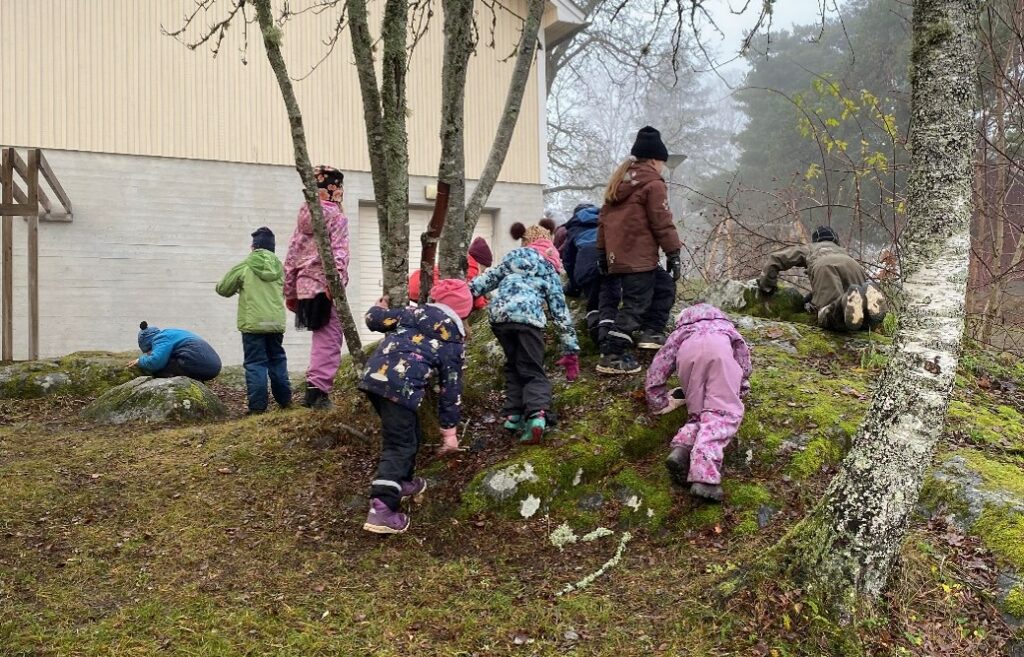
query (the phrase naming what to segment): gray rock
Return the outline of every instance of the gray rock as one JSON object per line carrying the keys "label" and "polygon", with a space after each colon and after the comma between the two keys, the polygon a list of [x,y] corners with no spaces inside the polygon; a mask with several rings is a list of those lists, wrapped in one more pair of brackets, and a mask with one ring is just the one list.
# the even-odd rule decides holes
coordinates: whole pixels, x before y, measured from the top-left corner
{"label": "gray rock", "polygon": [[761,505],[758,510],[757,517],[758,526],[762,529],[770,524],[771,518],[777,513],[777,509],[767,505]]}
{"label": "gray rock", "polygon": [[112,387],[128,381],[136,375],[124,366],[135,355],[104,352],[79,352],[60,358],[16,363],[0,366],[0,399],[30,399],[59,394],[92,397]]}
{"label": "gray rock", "polygon": [[520,464],[515,464],[493,471],[486,475],[481,484],[481,490],[489,497],[499,501],[507,499],[516,495],[520,484],[527,482],[533,482],[537,480],[532,464],[528,462]]}
{"label": "gray rock", "polygon": [[701,300],[715,306],[724,311],[731,312],[742,310],[747,307],[751,294],[756,294],[757,286],[755,281],[724,280],[715,282],[708,286],[701,296]]}
{"label": "gray rock", "polygon": [[225,408],[218,398],[202,383],[186,377],[160,379],[149,377],[139,377],[107,391],[82,411],[83,417],[105,424],[121,424],[132,422],[192,421],[220,417],[225,414]]}
{"label": "gray rock", "polygon": [[602,508],[605,502],[604,496],[600,493],[592,493],[581,497],[576,504],[578,508],[585,511],[596,511]]}

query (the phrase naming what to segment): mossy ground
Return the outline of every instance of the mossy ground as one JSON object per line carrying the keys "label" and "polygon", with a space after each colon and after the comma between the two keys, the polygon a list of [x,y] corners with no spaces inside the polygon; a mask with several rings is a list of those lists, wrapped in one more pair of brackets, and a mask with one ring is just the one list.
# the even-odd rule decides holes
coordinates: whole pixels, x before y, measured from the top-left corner
{"label": "mossy ground", "polygon": [[[730,574],[762,555],[816,500],[868,401],[875,372],[863,349],[801,325],[794,355],[769,326],[751,330],[757,370],[742,433],[727,454],[725,505],[706,505],[671,492],[661,460],[682,414],[657,419],[645,414],[636,377],[609,381],[593,375],[594,354],[584,356],[582,380],[571,385],[554,376],[561,424],[542,447],[520,448],[501,431],[494,367],[471,369],[463,442],[474,449],[455,460],[436,460],[425,445],[419,469],[433,481],[426,502],[412,511],[413,527],[406,535],[382,538],[360,530],[377,453],[378,421],[361,395],[343,387],[330,414],[295,410],[237,419],[242,399],[235,399],[231,420],[194,426],[103,428],[78,419],[56,400],[0,403],[0,653],[15,655],[702,655],[928,654],[929,640],[941,641],[948,654],[993,654],[1005,635],[976,588],[965,584],[949,560],[956,543],[931,527],[916,523],[886,611],[840,626],[830,623],[783,582],[765,582],[721,604],[709,593]],[[475,497],[476,482],[488,469],[528,460],[534,464],[544,505],[529,521],[518,517],[518,504],[506,508]],[[557,595],[608,560],[626,530],[634,534],[621,563],[581,592]],[[555,549],[547,537],[565,519],[580,536],[600,525],[613,529],[614,535]],[[585,496],[602,495],[602,507],[580,508]]]}

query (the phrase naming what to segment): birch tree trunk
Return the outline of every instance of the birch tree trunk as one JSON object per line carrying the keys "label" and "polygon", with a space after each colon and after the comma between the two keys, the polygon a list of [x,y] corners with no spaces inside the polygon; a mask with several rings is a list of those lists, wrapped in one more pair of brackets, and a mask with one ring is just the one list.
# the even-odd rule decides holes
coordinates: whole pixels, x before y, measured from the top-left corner
{"label": "birch tree trunk", "polygon": [[903,304],[893,356],[879,380],[873,403],[839,471],[815,509],[776,546],[774,554],[811,595],[822,600],[840,614],[851,611],[862,597],[874,598],[883,591],[899,551],[938,437],[941,432],[962,346],[972,193],[973,115],[976,100],[974,52],[977,0],[915,0],[913,9],[911,174],[907,187],[909,225],[905,234]]}
{"label": "birch tree trunk", "polygon": [[[438,176],[439,183],[449,185],[447,208],[443,221],[441,235],[465,235],[465,183],[464,112],[468,62],[473,49],[473,0],[443,0],[445,47],[442,74],[442,99],[440,132],[441,148]],[[442,278],[463,277],[467,268],[466,247],[459,249],[466,239],[450,239],[441,242],[440,274]],[[421,273],[421,288],[425,293],[434,272],[423,269]]]}
{"label": "birch tree trunk", "polygon": [[365,363],[361,342],[347,299],[346,291],[341,282],[319,200],[319,196],[307,147],[301,114],[280,46],[282,38],[282,31],[274,24],[269,0],[253,0],[268,60],[273,70],[280,88],[290,123],[296,168],[303,183],[303,194],[310,212],[315,239],[335,308],[351,356],[361,369]]}
{"label": "birch tree trunk", "polygon": [[407,295],[409,233],[408,226],[408,141],[406,125],[406,85],[407,57],[406,53],[408,0],[387,0],[382,30],[383,49],[381,87],[379,87],[374,62],[375,41],[370,32],[366,0],[347,0],[346,7],[348,12],[353,54],[360,86],[372,179],[377,214],[383,276],[382,286],[393,307],[405,306]]}
{"label": "birch tree trunk", "polygon": [[[545,4],[544,0],[529,0],[527,15],[524,21],[522,32],[501,118],[485,166],[479,177],[477,185],[465,208],[464,216],[451,223],[452,215],[451,204],[441,240],[440,255],[440,268],[442,276],[464,276],[469,238],[473,231],[483,208],[496,182],[506,157],[520,112],[523,98],[537,50],[539,32]],[[465,97],[465,82],[458,94]]]}

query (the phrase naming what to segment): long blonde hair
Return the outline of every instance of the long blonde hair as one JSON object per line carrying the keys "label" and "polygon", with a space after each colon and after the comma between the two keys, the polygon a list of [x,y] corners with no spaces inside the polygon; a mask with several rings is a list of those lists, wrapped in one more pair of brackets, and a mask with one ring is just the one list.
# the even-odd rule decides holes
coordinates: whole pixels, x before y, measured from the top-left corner
{"label": "long blonde hair", "polygon": [[639,159],[631,155],[617,166],[607,184],[604,194],[604,202],[607,204],[618,202],[618,188],[624,180],[630,168],[635,164],[650,164],[654,161],[650,159]]}

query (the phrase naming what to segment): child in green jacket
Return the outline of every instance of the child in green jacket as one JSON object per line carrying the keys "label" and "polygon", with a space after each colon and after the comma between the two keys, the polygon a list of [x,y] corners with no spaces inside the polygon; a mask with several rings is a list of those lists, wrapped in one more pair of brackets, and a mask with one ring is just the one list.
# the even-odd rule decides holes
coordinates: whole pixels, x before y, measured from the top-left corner
{"label": "child in green jacket", "polygon": [[247,258],[230,270],[216,288],[217,293],[225,297],[239,294],[237,326],[242,335],[249,414],[265,413],[268,405],[267,379],[269,375],[271,392],[281,409],[290,406],[292,394],[288,373],[286,354],[282,345],[285,328],[285,309],[283,293],[284,269],[275,253],[275,236],[269,228],[261,227],[252,234],[251,252]]}

